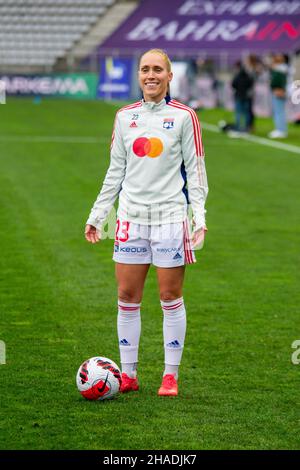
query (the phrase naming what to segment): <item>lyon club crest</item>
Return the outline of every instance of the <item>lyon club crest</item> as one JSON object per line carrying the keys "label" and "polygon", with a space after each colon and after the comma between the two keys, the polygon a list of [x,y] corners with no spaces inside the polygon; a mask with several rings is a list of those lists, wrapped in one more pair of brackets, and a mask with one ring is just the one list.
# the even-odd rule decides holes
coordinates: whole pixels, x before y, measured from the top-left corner
{"label": "lyon club crest", "polygon": [[174,127],[174,118],[165,118],[163,124],[163,128],[168,129],[170,129]]}

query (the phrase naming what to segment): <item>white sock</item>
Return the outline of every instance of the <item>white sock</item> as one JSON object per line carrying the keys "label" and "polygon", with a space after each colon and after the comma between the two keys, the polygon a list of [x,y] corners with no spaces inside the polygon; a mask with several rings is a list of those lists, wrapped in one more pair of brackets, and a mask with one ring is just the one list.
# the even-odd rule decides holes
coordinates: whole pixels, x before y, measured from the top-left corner
{"label": "white sock", "polygon": [[119,345],[121,365],[122,367],[122,372],[125,372],[129,376],[133,378],[136,376],[136,368],[138,361],[138,351],[141,328],[140,305],[142,304],[132,303],[126,303],[119,300],[118,303],[118,315],[117,322]]}
{"label": "white sock", "polygon": [[179,365],[173,365],[165,364],[165,369],[163,373],[163,376],[170,374],[174,375],[176,380],[178,379],[179,367]]}
{"label": "white sock", "polygon": [[178,378],[178,371],[183,351],[186,329],[186,313],[183,299],[182,297],[178,299],[170,301],[161,301],[161,304],[164,316],[163,328],[165,359],[165,368],[164,375],[171,373],[174,374],[176,379]]}

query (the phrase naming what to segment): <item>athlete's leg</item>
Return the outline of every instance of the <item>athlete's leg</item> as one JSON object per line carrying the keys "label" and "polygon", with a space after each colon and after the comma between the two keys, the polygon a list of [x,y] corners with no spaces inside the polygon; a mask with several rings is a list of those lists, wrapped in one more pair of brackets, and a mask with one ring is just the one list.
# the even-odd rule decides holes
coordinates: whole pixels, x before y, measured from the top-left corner
{"label": "athlete's leg", "polygon": [[122,368],[122,382],[121,391],[124,392],[138,389],[138,383],[136,377],[136,370],[138,359],[138,351],[141,328],[140,305],[142,299],[144,284],[150,264],[130,264],[116,263],[116,277],[118,285],[118,319],[117,321],[120,356]]}
{"label": "athlete's leg", "polygon": [[161,300],[166,302],[178,299],[178,298],[182,297],[183,281],[184,281],[185,267],[184,265],[180,266],[167,268],[158,267],[156,268],[159,287],[160,297]]}
{"label": "athlete's leg", "polygon": [[150,264],[125,264],[116,262],[115,271],[118,288],[118,296],[119,300],[129,303],[140,303],[142,299],[143,290],[145,281],[149,268]]}
{"label": "athlete's leg", "polygon": [[[159,286],[161,303],[164,317],[163,326],[165,361],[164,377],[167,381],[167,390],[165,390],[164,380],[159,395],[177,395],[177,385],[176,381],[178,377],[178,371],[182,355],[184,344],[186,329],[186,315],[182,293],[184,277],[185,265],[172,268],[157,268],[157,274]],[[171,381],[168,385],[168,380]]]}

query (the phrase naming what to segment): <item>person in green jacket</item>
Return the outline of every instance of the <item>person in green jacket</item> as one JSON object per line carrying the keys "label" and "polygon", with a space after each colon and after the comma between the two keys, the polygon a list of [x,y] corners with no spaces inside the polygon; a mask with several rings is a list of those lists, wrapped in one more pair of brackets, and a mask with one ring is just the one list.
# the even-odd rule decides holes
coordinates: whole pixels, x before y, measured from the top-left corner
{"label": "person in green jacket", "polygon": [[283,54],[276,54],[273,58],[271,69],[270,78],[270,84],[272,96],[272,107],[273,117],[275,128],[272,132],[268,133],[270,138],[283,138],[287,137],[287,132],[286,103],[286,98],[287,94],[286,91],[287,81],[288,67],[285,58]]}

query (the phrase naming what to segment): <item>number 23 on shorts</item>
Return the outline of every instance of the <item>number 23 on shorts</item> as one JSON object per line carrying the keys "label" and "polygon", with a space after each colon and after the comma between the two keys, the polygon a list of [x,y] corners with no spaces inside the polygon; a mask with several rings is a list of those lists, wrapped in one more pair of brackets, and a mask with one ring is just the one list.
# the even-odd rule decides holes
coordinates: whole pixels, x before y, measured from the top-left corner
{"label": "number 23 on shorts", "polygon": [[129,236],[129,234],[128,234],[130,222],[126,221],[121,221],[118,219],[117,218],[116,225],[115,241],[125,242],[128,240]]}

